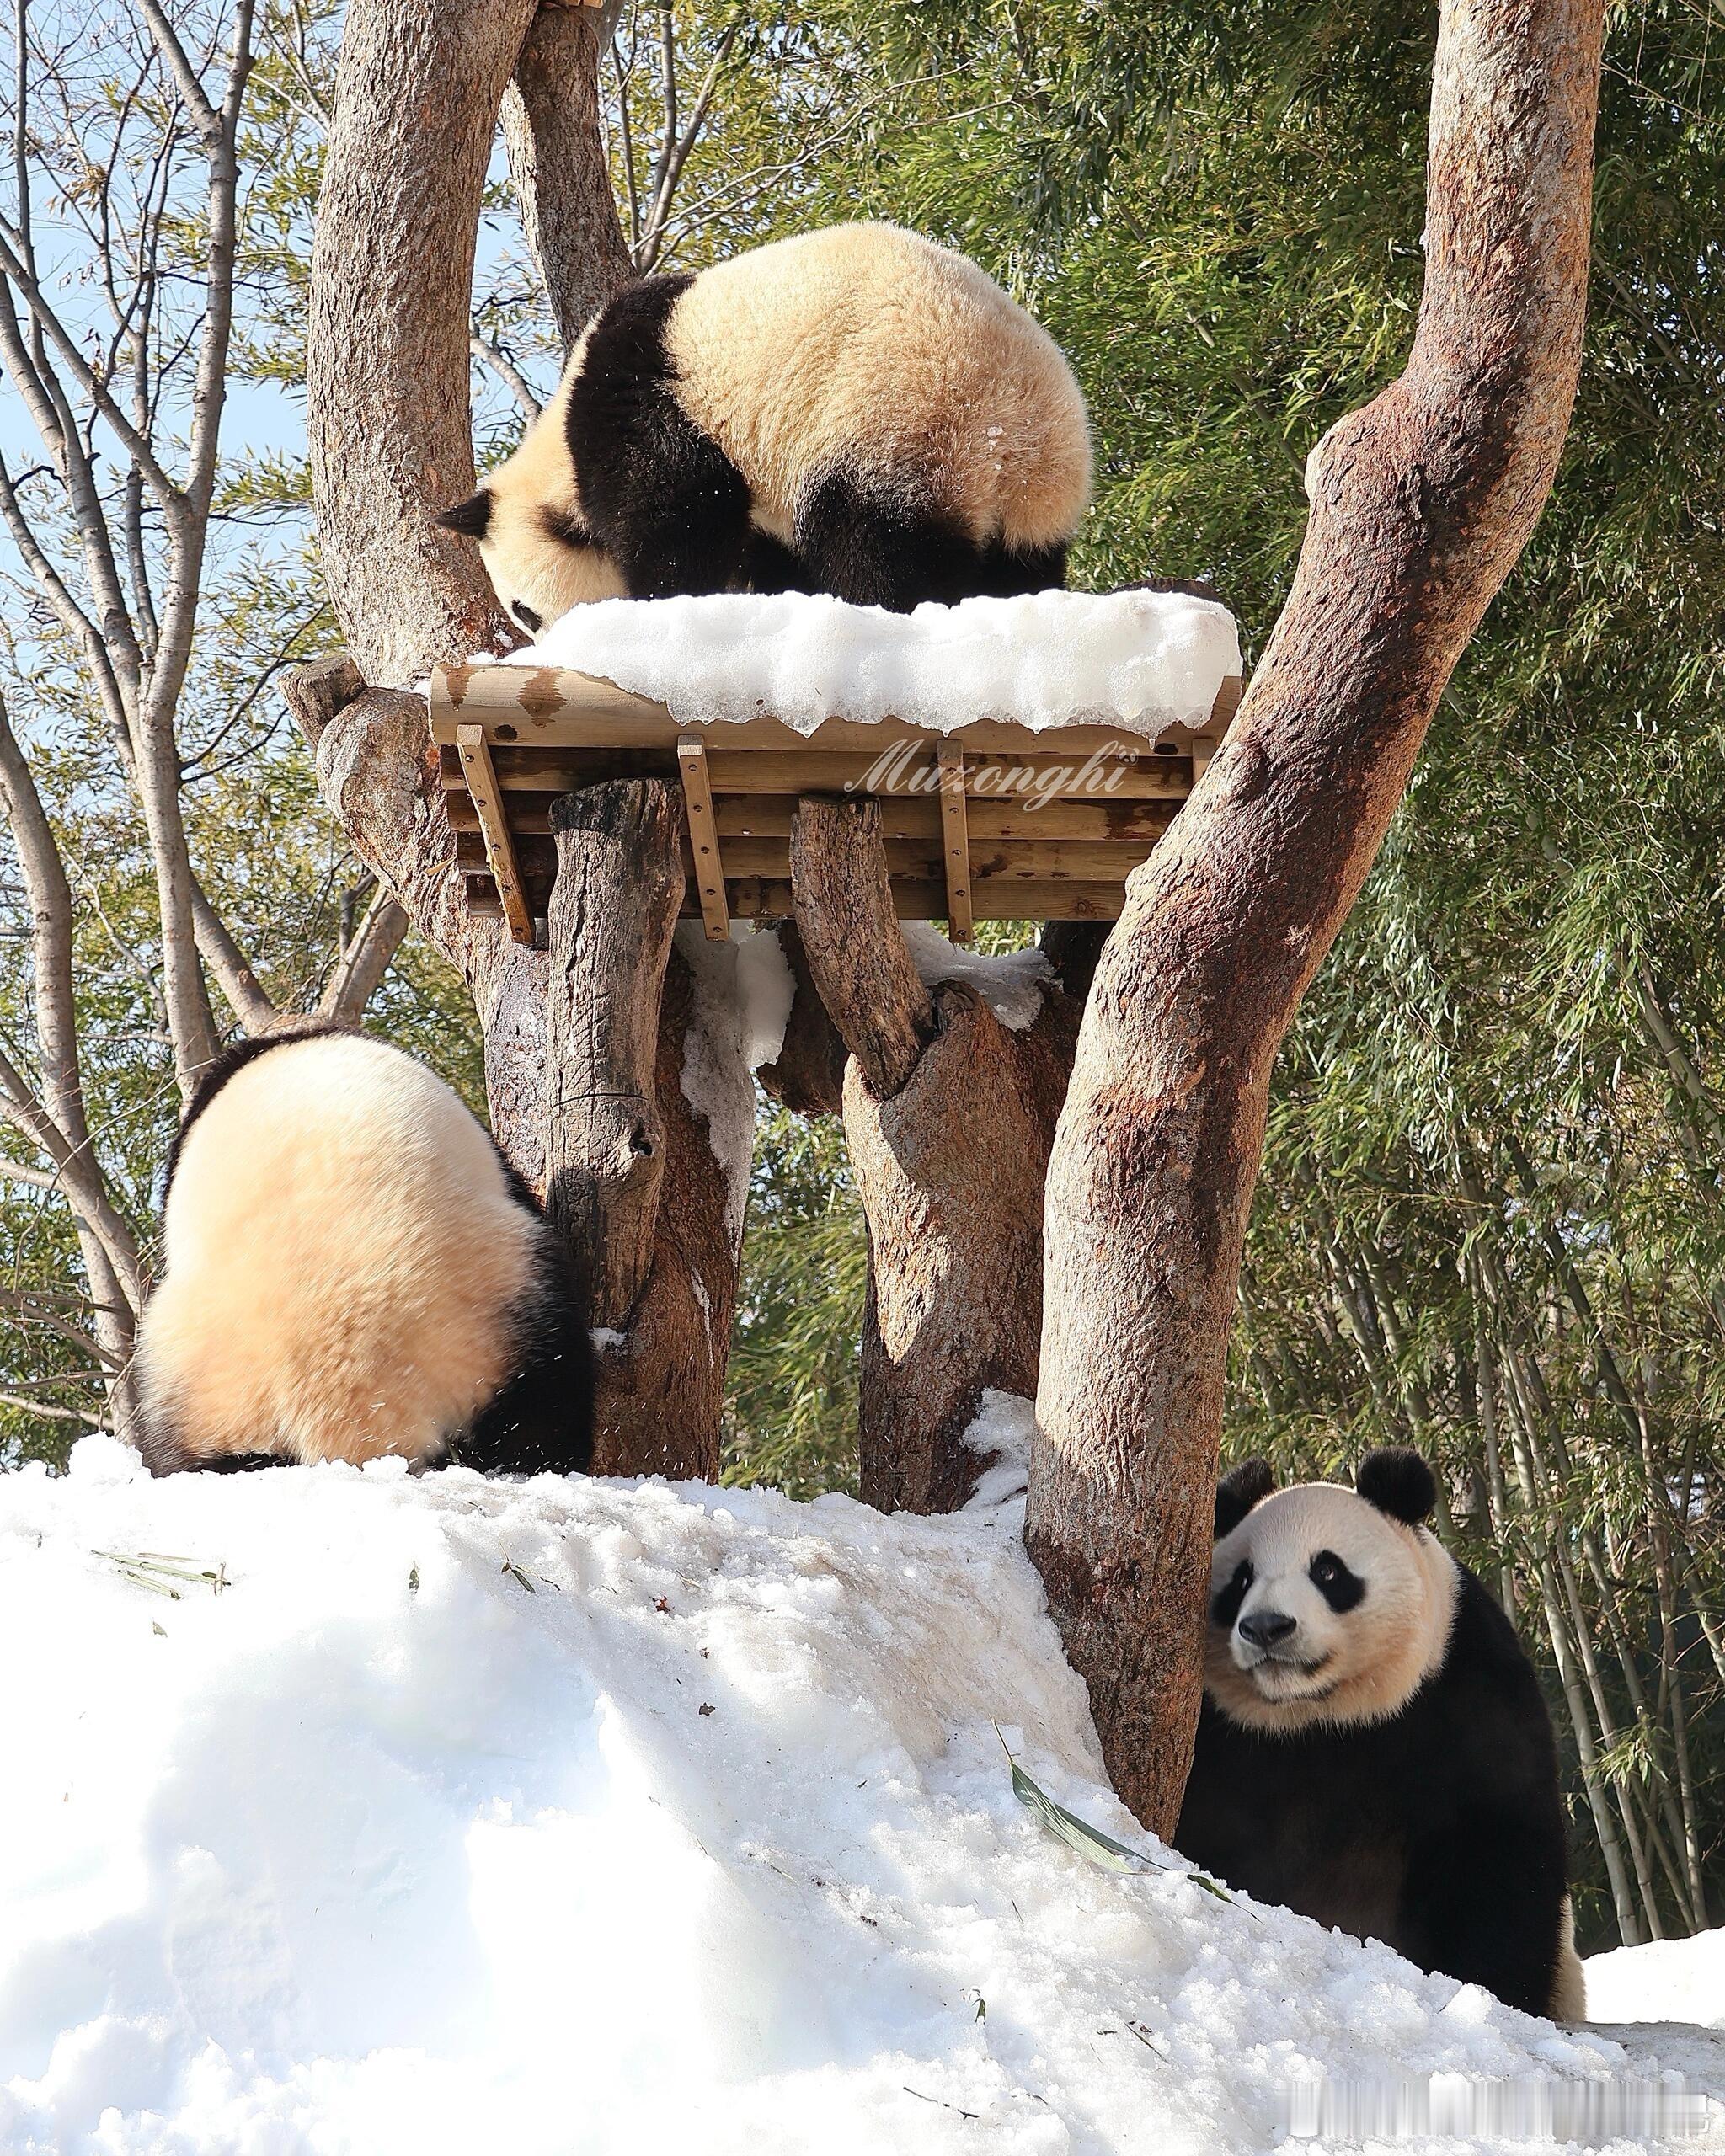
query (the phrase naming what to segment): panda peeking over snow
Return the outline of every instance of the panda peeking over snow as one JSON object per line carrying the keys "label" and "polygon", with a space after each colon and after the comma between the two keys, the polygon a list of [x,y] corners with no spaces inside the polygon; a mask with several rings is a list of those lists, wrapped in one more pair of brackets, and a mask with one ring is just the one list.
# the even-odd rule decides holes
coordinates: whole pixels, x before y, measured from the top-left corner
{"label": "panda peeking over snow", "polygon": [[1583,1968],[1573,1950],[1566,1878],[1564,1822],[1550,1720],[1532,1670],[1506,1617],[1481,1585],[1424,1528],[1437,1497],[1432,1472],[1416,1452],[1388,1449],[1365,1457],[1353,1490],[1322,1483],[1274,1490],[1268,1464],[1250,1460],[1218,1487],[1204,1706],[1176,1843],[1198,1865],[1237,1888],[1362,1937],[1376,1937],[1423,1967],[1480,1985],[1527,2013],[1577,2021],[1585,2015]]}
{"label": "panda peeking over snow", "polygon": [[1066,552],[1087,500],[1092,457],[1083,399],[1066,362],[1048,334],[970,260],[898,227],[864,222],[832,227],[756,248],[694,274],[649,276],[603,307],[580,338],[556,394],[515,452],[440,522],[476,540],[501,605],[531,634],[587,600],[710,594],[731,590],[819,591],[897,611],[977,594],[1013,595],[1064,584]]}
{"label": "panda peeking over snow", "polygon": [[206,1074],[187,1108],[170,1159],[164,1225],[165,1273],[144,1309],[136,1361],[142,1454],[153,1473],[398,1456],[420,1465],[454,1460],[486,1470],[584,1470],[590,1462],[591,1356],[569,1259],[527,1187],[505,1162],[489,1135],[449,1087],[409,1057],[376,1039],[324,1025],[266,1036],[231,1048]]}

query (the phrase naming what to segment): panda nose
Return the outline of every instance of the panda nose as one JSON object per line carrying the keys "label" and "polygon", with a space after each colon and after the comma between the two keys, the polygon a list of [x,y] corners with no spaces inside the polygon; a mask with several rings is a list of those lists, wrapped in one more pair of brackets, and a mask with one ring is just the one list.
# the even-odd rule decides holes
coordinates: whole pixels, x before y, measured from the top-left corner
{"label": "panda nose", "polygon": [[1242,1636],[1253,1646],[1267,1650],[1285,1641],[1297,1628],[1297,1620],[1279,1611],[1258,1611],[1240,1620],[1238,1628]]}

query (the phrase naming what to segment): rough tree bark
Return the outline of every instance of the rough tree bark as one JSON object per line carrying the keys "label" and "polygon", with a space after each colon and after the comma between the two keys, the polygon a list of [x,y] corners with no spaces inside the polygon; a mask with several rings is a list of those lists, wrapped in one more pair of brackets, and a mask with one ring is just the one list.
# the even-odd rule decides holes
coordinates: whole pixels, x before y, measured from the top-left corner
{"label": "rough tree bark", "polygon": [[[1011,1031],[969,985],[924,986],[894,915],[877,803],[804,798],[793,821],[791,874],[809,989],[850,1053],[841,1091],[846,1139],[868,1234],[868,1270],[859,1384],[861,1494],[882,1510],[946,1511],[963,1505],[988,1462],[961,1442],[987,1387],[1030,1396],[1036,1390],[1042,1303],[1044,1175],[1073,1054],[1080,1005],[1054,979],[1030,1027]],[[810,1009],[804,1038],[820,1042],[820,1024]]]}
{"label": "rough tree bark", "polygon": [[657,1038],[665,976],[686,882],[681,850],[684,821],[680,795],[666,782],[618,780],[564,796],[551,812],[558,861],[548,925],[550,980],[545,1155],[547,1213],[581,1259],[593,1326],[620,1331],[626,1328],[650,1273],[666,1145],[657,1098]]}
{"label": "rough tree bark", "polygon": [[[517,158],[527,212],[565,326],[618,282],[628,264],[591,215],[592,154],[572,150],[577,121],[597,128],[592,87],[559,115],[549,109],[555,86],[571,97],[572,70],[596,61],[596,40],[582,25],[546,22],[533,0],[353,0],[348,8],[314,245],[307,357],[307,422],[323,561],[353,660],[307,670],[287,691],[316,753],[320,785],[357,853],[415,925],[463,971],[480,1017],[493,1132],[534,1189],[545,1189],[547,953],[512,943],[500,923],[467,915],[421,698],[385,686],[419,681],[434,664],[514,643],[471,544],[435,526],[435,514],[473,486],[469,405],[470,299],[480,196],[505,88],[517,81],[517,131],[538,145]],[[657,1084],[667,1146],[650,1274],[623,1349],[601,1358],[599,1417],[606,1465],[712,1471],[736,1262],[728,1171],[681,1088],[692,1058],[712,1059],[711,1029],[674,958],[659,1026]],[[656,1403],[662,1417],[631,1452],[629,1402]]]}
{"label": "rough tree bark", "polygon": [[1198,1709],[1202,1625],[1227,1338],[1276,1046],[1375,858],[1445,683],[1537,520],[1566,435],[1583,341],[1601,0],[1447,0],[1438,32],[1429,153],[1426,283],[1418,329],[1403,375],[1324,438],[1307,472],[1311,515],[1292,591],[1229,737],[1168,836],[1129,883],[1126,908],[1099,964],[1049,1175],[1047,1297],[1028,1537],[1074,1663],[1085,1677],[1115,1786],[1149,1827],[1166,1836],[1177,1818]]}
{"label": "rough tree bark", "polygon": [[598,63],[614,11],[575,0],[549,0],[532,19],[503,102],[502,120],[511,177],[522,205],[524,225],[567,354],[600,304],[631,278],[632,265],[618,218],[601,129],[597,83]]}

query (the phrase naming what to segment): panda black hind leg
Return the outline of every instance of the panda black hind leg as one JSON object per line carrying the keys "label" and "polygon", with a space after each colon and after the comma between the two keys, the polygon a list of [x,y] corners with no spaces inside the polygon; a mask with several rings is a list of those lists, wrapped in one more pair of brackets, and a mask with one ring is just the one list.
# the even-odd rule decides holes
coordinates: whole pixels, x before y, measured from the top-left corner
{"label": "panda black hind leg", "polygon": [[885,488],[841,472],[827,473],[807,489],[798,510],[794,549],[809,573],[810,586],[854,603],[905,612],[926,601],[953,604],[964,597],[991,590],[987,549],[979,547],[963,531],[929,510],[909,505]]}
{"label": "panda black hind leg", "polygon": [[574,1263],[523,1179],[504,1162],[511,1196],[541,1224],[533,1280],[515,1312],[510,1375],[452,1449],[458,1464],[487,1473],[588,1472],[592,1464],[593,1355]]}

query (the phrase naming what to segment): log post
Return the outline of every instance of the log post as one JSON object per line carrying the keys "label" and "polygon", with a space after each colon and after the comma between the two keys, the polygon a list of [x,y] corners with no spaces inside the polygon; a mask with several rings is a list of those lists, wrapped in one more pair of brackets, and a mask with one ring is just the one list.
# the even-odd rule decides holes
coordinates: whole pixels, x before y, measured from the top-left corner
{"label": "log post", "polygon": [[664,1147],[664,1173],[646,1280],[625,1329],[597,1334],[595,1465],[598,1472],[716,1480],[719,1465],[725,1373],[737,1287],[746,1159],[721,1159],[714,1123],[752,1130],[753,1086],[724,1011],[707,1007],[696,977],[702,954],[686,954],[680,937],[669,953],[657,1037],[656,1100]]}
{"label": "log post", "polygon": [[684,819],[679,795],[662,780],[613,781],[560,798],[550,812],[558,864],[548,914],[547,1077],[544,1154],[547,1211],[577,1255],[595,1328],[626,1328],[649,1273],[666,1149],[656,1080],[662,985],[686,883],[680,849]]}
{"label": "log post", "polygon": [[841,1113],[847,1051],[816,988],[800,931],[793,920],[777,923],[775,932],[793,979],[793,1001],[778,1057],[757,1073],[763,1090],[794,1113],[808,1116]]}
{"label": "log post", "polygon": [[802,798],[792,822],[791,877],[801,953],[808,969],[812,999],[850,1052],[841,1096],[846,1138],[869,1235],[868,1291],[861,1350],[859,1423],[862,1496],[883,1510],[945,1511],[963,1504],[987,1463],[961,1443],[986,1387],[1033,1394],[1040,1338],[1044,1175],[1076,1039],[1078,1006],[1050,975],[1039,1017],[1025,1032],[1008,1030],[973,988],[949,984],[930,992],[916,967],[893,909],[878,803]]}
{"label": "log post", "polygon": [[1424,296],[1403,375],[1324,438],[1306,467],[1311,515],[1290,595],[1228,738],[1165,840],[1128,882],[1125,907],[1098,963],[1049,1175],[1046,1308],[1027,1537],[1075,1667],[1084,1678],[1115,1787],[1148,1828],[1167,1837],[1178,1818],[1200,1700],[1202,1643],[1226,1359],[1242,1243],[1266,1128],[1272,1063],[1298,1001],[1360,891],[1453,667],[1530,535],[1549,490],[1568,424],[1583,343],[1602,0],[1443,0],[1432,85]]}

